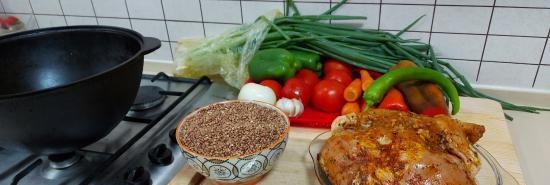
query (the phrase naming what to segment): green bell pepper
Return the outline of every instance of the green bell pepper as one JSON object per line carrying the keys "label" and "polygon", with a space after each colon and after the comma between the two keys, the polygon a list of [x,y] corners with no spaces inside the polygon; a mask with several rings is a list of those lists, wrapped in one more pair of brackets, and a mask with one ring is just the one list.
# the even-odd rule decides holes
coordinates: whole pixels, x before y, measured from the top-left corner
{"label": "green bell pepper", "polygon": [[322,65],[320,59],[320,55],[319,55],[315,53],[297,50],[289,50],[290,52],[294,54],[295,59],[301,63],[303,68],[306,68],[316,72],[321,71]]}
{"label": "green bell pepper", "polygon": [[269,49],[261,50],[257,51],[251,60],[248,65],[248,71],[251,78],[255,81],[259,81],[267,79],[275,79],[283,82],[291,78],[295,75],[296,71],[300,69],[303,65],[298,61],[296,61],[294,55],[289,51],[285,49],[279,48]]}

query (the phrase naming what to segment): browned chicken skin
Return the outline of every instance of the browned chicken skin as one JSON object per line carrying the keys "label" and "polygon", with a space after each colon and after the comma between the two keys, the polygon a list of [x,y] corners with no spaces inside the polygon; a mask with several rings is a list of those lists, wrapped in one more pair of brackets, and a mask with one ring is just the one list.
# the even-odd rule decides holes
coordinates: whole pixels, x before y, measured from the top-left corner
{"label": "browned chicken skin", "polygon": [[396,111],[377,109],[372,109],[366,112],[339,118],[335,121],[339,129],[333,129],[332,137],[327,141],[319,156],[319,162],[331,181],[334,185],[379,184],[428,184],[437,185],[441,184],[458,185],[476,184],[474,178],[479,168],[480,162],[476,153],[472,150],[471,145],[481,138],[485,130],[483,126],[469,123],[465,123],[452,119],[447,116],[437,116],[433,118],[415,114]]}

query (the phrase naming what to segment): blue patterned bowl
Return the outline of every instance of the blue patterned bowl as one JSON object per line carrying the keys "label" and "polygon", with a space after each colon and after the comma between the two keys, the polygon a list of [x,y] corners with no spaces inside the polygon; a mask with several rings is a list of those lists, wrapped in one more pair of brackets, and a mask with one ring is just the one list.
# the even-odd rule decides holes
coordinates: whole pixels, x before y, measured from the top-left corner
{"label": "blue patterned bowl", "polygon": [[187,159],[187,162],[193,169],[207,178],[224,183],[243,183],[260,177],[268,172],[272,169],[280,155],[283,153],[288,139],[288,134],[290,126],[290,122],[287,116],[280,110],[272,105],[263,102],[251,101],[231,100],[212,104],[194,111],[181,120],[177,129],[177,136],[179,136],[181,131],[181,125],[185,124],[186,120],[200,110],[216,104],[224,103],[247,102],[252,102],[269,108],[285,116],[287,126],[283,135],[280,136],[278,140],[260,151],[250,154],[242,156],[216,157],[211,157],[198,154],[192,151],[186,146],[181,143],[180,137],[176,137],[179,145],[184,155]]}

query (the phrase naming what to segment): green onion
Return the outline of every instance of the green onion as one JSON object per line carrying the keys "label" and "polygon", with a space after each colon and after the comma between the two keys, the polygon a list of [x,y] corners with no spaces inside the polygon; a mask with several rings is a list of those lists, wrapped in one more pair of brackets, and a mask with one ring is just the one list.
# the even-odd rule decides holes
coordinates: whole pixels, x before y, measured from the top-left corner
{"label": "green onion", "polygon": [[[285,17],[276,18],[272,23],[271,28],[260,48],[273,48],[280,47],[311,52],[334,58],[355,66],[384,73],[401,60],[406,59],[410,60],[420,67],[431,68],[449,77],[462,95],[466,96],[491,99],[500,103],[505,110],[513,110],[534,113],[541,111],[550,111],[550,109],[516,105],[484,94],[474,89],[462,74],[461,74],[450,64],[437,58],[432,47],[415,39],[404,39],[400,36],[409,30],[425,16],[420,17],[395,34],[372,29],[359,28],[347,25],[341,25],[326,23],[322,20],[363,20],[367,18],[362,16],[330,15],[344,4],[346,0],[340,2],[320,15],[301,15],[292,0],[287,0],[286,13]],[[293,16],[288,16],[290,10],[294,11]],[[506,118],[512,120],[511,116],[505,114]]]}

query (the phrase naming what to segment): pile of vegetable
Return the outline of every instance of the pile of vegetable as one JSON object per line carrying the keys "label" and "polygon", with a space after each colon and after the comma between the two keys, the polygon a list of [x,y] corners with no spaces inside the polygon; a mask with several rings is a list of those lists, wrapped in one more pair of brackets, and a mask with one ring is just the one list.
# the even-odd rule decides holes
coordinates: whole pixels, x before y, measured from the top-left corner
{"label": "pile of vegetable", "polygon": [[[448,114],[448,108],[446,102],[445,93],[453,105],[452,113],[457,114],[460,104],[457,91],[452,82],[439,72],[429,69],[416,67],[411,61],[404,60],[393,67],[391,71],[383,75],[374,71],[352,66],[346,63],[330,58],[325,58],[321,63],[321,56],[317,54],[279,48],[268,49],[259,50],[251,60],[248,66],[248,71],[250,75],[250,81],[241,88],[238,98],[242,100],[255,100],[273,104],[291,117],[300,117],[303,112],[307,110],[334,115],[326,120],[313,117],[309,118],[314,120],[316,125],[329,126],[335,116],[364,111],[371,107],[403,111],[407,112],[411,110],[417,113],[431,116]],[[307,122],[301,125],[314,126]],[[299,118],[292,121],[300,121]],[[441,89],[445,90],[444,94]]]}
{"label": "pile of vegetable", "polygon": [[[535,113],[546,109],[516,105],[487,95],[475,90],[465,78],[449,63],[437,58],[431,45],[423,43],[413,39],[404,39],[399,37],[411,28],[422,16],[396,34],[377,30],[329,23],[335,23],[339,20],[347,20],[366,19],[366,17],[354,16],[332,15],[332,13],[344,4],[346,0],[342,1],[320,15],[301,15],[298,9],[292,0],[287,0],[285,16],[269,16],[270,20],[261,15],[252,25],[243,26],[250,27],[257,25],[269,25],[261,38],[254,37],[254,43],[261,43],[260,47],[252,48],[253,52],[242,48],[250,42],[249,35],[241,29],[227,33],[231,38],[223,40],[209,40],[210,44],[203,43],[188,50],[187,54],[197,56],[195,51],[201,51],[200,60],[195,60],[191,62],[184,57],[176,58],[180,69],[192,65],[216,70],[216,66],[207,66],[206,64],[218,60],[220,56],[209,58],[207,51],[212,45],[225,47],[219,47],[215,50],[231,51],[232,61],[224,63],[240,66],[239,74],[246,74],[242,70],[242,66],[247,66],[251,78],[257,82],[268,79],[275,80],[281,84],[299,87],[307,83],[296,79],[300,70],[304,68],[318,75],[322,73],[322,80],[314,85],[309,82],[306,86],[313,87],[311,91],[306,90],[298,96],[289,98],[299,98],[304,105],[308,105],[311,98],[312,106],[324,111],[333,112],[338,107],[345,112],[356,111],[359,103],[355,97],[360,85],[362,91],[369,90],[362,87],[369,83],[366,76],[367,72],[362,70],[384,74],[399,68],[407,68],[430,69],[425,78],[416,81],[399,83],[393,87],[381,102],[379,106],[403,110],[409,110],[429,115],[448,113],[442,108],[447,106],[447,99],[454,102],[453,95],[449,94],[448,84],[442,85],[443,81],[438,81],[437,85],[424,82],[428,79],[433,80],[434,74],[444,75],[462,96],[486,98],[498,101],[504,109]],[[333,74],[322,72],[332,60],[338,60],[347,65],[354,75],[344,71]],[[321,96],[316,94],[327,91],[342,95],[340,100],[321,103],[315,99]],[[319,69],[320,63],[305,62],[311,56],[318,56],[325,59],[323,69]],[[238,80],[224,78],[236,87],[241,87],[246,79],[242,78]],[[178,74],[185,77],[196,77],[199,72],[192,76],[188,75],[185,70],[178,70]],[[325,79],[338,79],[339,85]],[[260,65],[255,62],[255,58],[260,61],[265,61]],[[235,53],[249,53],[238,57]],[[401,105],[395,102],[405,102],[409,105]],[[440,87],[445,88],[445,93],[441,92]],[[255,53],[254,58],[250,57],[250,53]],[[398,64],[405,59],[409,62]],[[512,119],[509,115],[505,115],[507,119]],[[222,45],[227,42],[232,45]],[[298,63],[292,61],[303,61]]]}

